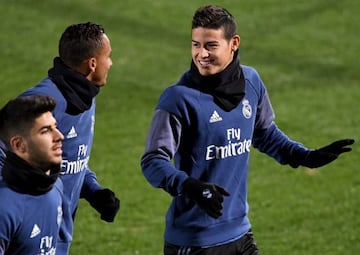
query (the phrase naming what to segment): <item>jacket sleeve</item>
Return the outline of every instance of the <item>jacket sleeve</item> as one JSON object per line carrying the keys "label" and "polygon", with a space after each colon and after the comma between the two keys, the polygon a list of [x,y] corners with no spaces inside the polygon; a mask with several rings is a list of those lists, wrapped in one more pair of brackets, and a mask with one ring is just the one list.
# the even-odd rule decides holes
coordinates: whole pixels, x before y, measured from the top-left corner
{"label": "jacket sleeve", "polygon": [[172,114],[166,111],[158,109],[154,114],[151,125],[149,130],[144,153],[141,159],[141,166],[144,176],[152,186],[163,189],[173,196],[179,195],[181,192],[182,183],[189,177],[185,172],[175,168],[171,162],[180,144],[181,132],[182,129],[180,121]]}
{"label": "jacket sleeve", "polygon": [[96,175],[92,170],[87,167],[84,171],[85,171],[85,176],[81,191],[80,196],[82,198],[84,198],[89,201],[90,198],[94,191],[101,189],[102,189],[101,185],[98,183]]}
{"label": "jacket sleeve", "polygon": [[2,203],[4,203],[0,208],[0,220],[1,224],[0,231],[0,255],[4,255],[12,242],[12,237],[17,230],[19,226],[18,222],[15,215],[16,215],[13,210],[14,208],[9,209],[10,207],[5,206],[9,201],[11,199],[5,199],[5,203],[2,199]]}
{"label": "jacket sleeve", "polygon": [[292,140],[284,133],[281,131],[274,121],[275,117],[273,109],[271,105],[270,100],[266,91],[265,92],[260,99],[260,102],[258,106],[256,119],[255,124],[255,128],[253,138],[253,146],[258,149],[262,152],[272,157],[281,164],[288,164],[294,168],[298,167],[301,163],[309,154],[310,150],[305,147],[300,143]]}
{"label": "jacket sleeve", "polygon": [[0,238],[0,255],[4,255],[7,248],[6,241]]}

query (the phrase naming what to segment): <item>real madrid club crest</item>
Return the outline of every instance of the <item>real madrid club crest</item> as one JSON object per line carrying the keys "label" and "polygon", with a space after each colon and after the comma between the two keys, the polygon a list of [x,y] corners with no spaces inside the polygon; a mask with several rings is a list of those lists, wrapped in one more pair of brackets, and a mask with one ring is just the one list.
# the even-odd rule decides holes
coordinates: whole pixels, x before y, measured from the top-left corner
{"label": "real madrid club crest", "polygon": [[246,99],[245,98],[242,102],[243,105],[242,110],[243,116],[247,119],[251,118],[252,114],[252,109],[250,104],[248,100]]}

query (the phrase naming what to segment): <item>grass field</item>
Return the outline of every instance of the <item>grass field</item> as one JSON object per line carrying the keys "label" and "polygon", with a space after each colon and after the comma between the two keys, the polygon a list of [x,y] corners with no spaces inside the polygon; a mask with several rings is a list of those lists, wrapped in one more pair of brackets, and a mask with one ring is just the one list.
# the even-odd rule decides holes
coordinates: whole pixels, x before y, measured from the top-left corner
{"label": "grass field", "polygon": [[[322,146],[334,140],[349,137],[359,140],[360,115],[360,65],[359,22],[360,4],[354,0],[337,1],[333,0],[294,1],[276,0],[207,1],[193,0],[176,1],[162,0],[85,0],[22,0],[10,1],[0,0],[1,21],[0,59],[1,69],[0,105],[45,77],[57,50],[58,38],[68,24],[91,21],[103,24],[112,42],[113,54],[113,67],[109,74],[108,83],[97,97],[96,133],[90,164],[102,184],[115,190],[121,200],[121,209],[114,224],[104,223],[85,201],[81,201],[77,215],[71,255],[119,254],[126,255],[162,255],[164,218],[170,198],[166,193],[150,186],[142,175],[139,163],[152,113],[161,91],[176,80],[190,65],[190,25],[192,14],[198,6],[210,3],[220,4],[228,8],[237,19],[241,38],[241,63],[256,67],[267,87],[276,113],[277,123],[290,137],[314,148]],[[321,254],[327,255],[360,254],[360,200],[359,145],[355,144],[352,151],[332,164],[317,170],[301,168],[294,170],[287,166],[281,166],[270,158],[254,150],[252,152],[249,183],[250,216],[258,245],[263,255],[298,255]]]}

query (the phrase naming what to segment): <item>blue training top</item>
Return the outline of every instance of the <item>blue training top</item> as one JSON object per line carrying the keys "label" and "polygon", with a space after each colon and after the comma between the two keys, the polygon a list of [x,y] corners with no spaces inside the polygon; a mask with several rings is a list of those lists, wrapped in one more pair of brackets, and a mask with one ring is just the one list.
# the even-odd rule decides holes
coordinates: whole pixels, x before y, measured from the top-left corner
{"label": "blue training top", "polygon": [[59,238],[57,251],[56,255],[68,255],[72,239],[73,227],[74,223],[73,221],[80,197],[87,199],[91,196],[94,191],[102,188],[97,181],[95,173],[89,168],[88,163],[93,141],[96,103],[94,97],[92,105],[89,110],[83,112],[77,115],[71,115],[66,113],[67,102],[59,90],[50,78],[44,78],[40,83],[26,91],[21,96],[42,94],[54,97],[57,103],[53,113],[54,116],[57,121],[58,129],[64,134],[64,139],[62,143],[63,157],[60,176],[64,186],[63,217]]}
{"label": "blue training top", "polygon": [[55,183],[53,188],[48,192],[44,194],[36,196],[17,192],[8,187],[4,181],[0,179],[0,195],[1,199],[0,206],[0,254],[22,255],[37,254],[55,254],[60,224],[62,217],[62,191],[63,187],[59,178]]}
{"label": "blue training top", "polygon": [[[274,123],[274,113],[265,87],[255,69],[242,65],[245,79],[246,92],[245,96],[236,108],[229,112],[225,111],[214,103],[213,96],[201,92],[190,85],[189,72],[185,73],[178,83],[169,87],[162,93],[155,111],[147,139],[145,151],[141,161],[142,170],[148,181],[155,187],[162,188],[174,197],[166,215],[165,240],[172,244],[182,246],[213,246],[223,244],[237,239],[243,236],[251,227],[248,217],[247,188],[248,168],[251,145],[272,157],[282,164],[287,164],[290,157],[296,154],[299,158],[307,156],[308,150],[304,146],[289,139]],[[232,195],[224,197],[223,210],[223,215],[217,219],[212,218],[203,211],[197,205],[182,194],[182,184],[189,176],[210,183],[214,183],[221,186]]]}

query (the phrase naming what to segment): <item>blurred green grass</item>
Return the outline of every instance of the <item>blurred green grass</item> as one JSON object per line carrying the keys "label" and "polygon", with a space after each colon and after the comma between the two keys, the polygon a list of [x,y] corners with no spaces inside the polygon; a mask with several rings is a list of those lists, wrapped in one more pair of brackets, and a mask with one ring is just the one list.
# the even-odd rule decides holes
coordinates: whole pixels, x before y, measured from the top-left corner
{"label": "blurred green grass", "polygon": [[[0,0],[1,22],[0,56],[1,70],[0,101],[1,105],[45,76],[57,51],[58,39],[67,25],[90,20],[104,25],[112,43],[114,64],[109,74],[108,83],[101,91],[97,99],[96,133],[90,164],[102,184],[115,190],[121,200],[121,209],[114,224],[104,223],[85,201],[81,201],[77,215],[71,255],[88,254],[120,254],[129,255],[142,254],[153,255],[162,254],[164,217],[170,198],[164,191],[151,188],[142,175],[139,163],[152,113],[159,95],[164,88],[177,80],[190,63],[190,25],[192,14],[196,8],[210,2],[197,0],[188,1],[86,0],[69,1],[37,0],[22,0],[10,1]],[[332,0],[296,1],[291,2],[283,0],[233,1],[211,1],[226,7],[237,18],[241,40],[241,63],[256,67],[267,87],[276,113],[277,123],[290,137],[314,148],[324,145],[336,139],[351,137],[359,141],[360,112],[359,108],[360,90],[359,86],[360,76],[359,68],[360,46],[358,40],[360,25],[358,21],[359,3],[354,0],[336,1]],[[317,170],[301,168],[295,171],[287,166],[281,166],[270,158],[254,150],[251,159],[249,182],[250,215],[256,239],[262,254],[293,255],[321,254],[332,255],[360,253],[360,204],[359,147],[355,143],[353,152],[343,156],[332,164]]]}

